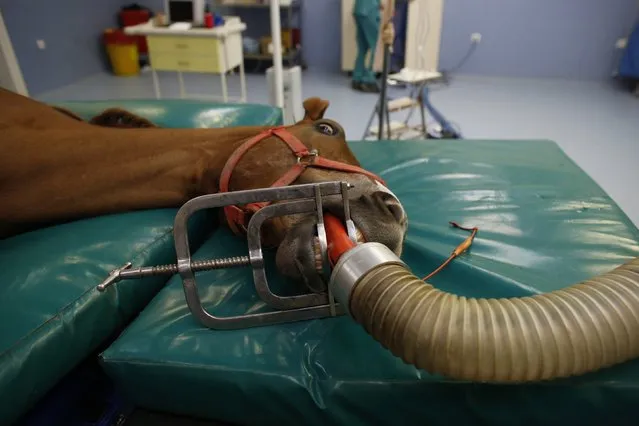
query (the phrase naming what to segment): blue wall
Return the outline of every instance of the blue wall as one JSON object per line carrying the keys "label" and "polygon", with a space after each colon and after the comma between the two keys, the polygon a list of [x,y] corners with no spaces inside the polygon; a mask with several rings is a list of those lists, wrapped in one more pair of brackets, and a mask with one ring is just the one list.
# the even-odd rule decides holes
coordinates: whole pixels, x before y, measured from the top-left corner
{"label": "blue wall", "polygon": [[455,66],[468,50],[470,33],[478,32],[482,33],[482,41],[477,50],[460,71],[461,73],[523,77],[554,77],[584,79],[606,78],[610,76],[616,54],[614,45],[617,39],[627,35],[639,11],[637,0],[444,0],[444,16],[440,60],[440,68],[445,69]]}
{"label": "blue wall", "polygon": [[[440,53],[440,69],[449,69],[458,64],[468,50],[471,32],[479,32],[483,35],[481,44],[459,73],[518,77],[555,77],[585,79],[596,79],[609,77],[617,57],[614,46],[617,39],[628,34],[639,11],[637,0],[444,0],[443,24]],[[334,70],[340,70],[340,28],[341,0],[305,0],[304,21],[306,35],[303,39],[306,48],[308,65]]]}
{"label": "blue wall", "polygon": [[[440,55],[440,69],[449,69],[458,64],[468,50],[470,34],[479,31],[483,36],[481,44],[459,73],[518,77],[555,77],[585,79],[596,79],[609,77],[618,56],[614,46],[617,39],[628,34],[639,12],[638,0],[443,0],[444,8]],[[341,0],[303,0],[303,45],[305,49],[305,58],[310,67],[339,71],[341,66],[340,46],[341,42]],[[256,26],[260,22],[250,22]],[[268,31],[267,23],[263,30]]]}
{"label": "blue wall", "polygon": [[341,0],[303,0],[305,4],[302,16],[304,28],[304,33],[302,37],[302,44],[305,51],[305,59],[309,66],[315,68],[337,71],[341,69]]}
{"label": "blue wall", "polygon": [[[457,64],[467,51],[471,32],[480,32],[483,36],[482,43],[459,73],[522,77],[557,77],[586,79],[605,78],[610,75],[616,56],[614,42],[627,34],[639,12],[636,0],[444,0],[443,28],[440,55],[440,68],[447,69]],[[32,95],[71,83],[108,68],[100,37],[104,28],[117,25],[116,14],[121,6],[135,0],[0,0],[0,6],[29,90]],[[302,41],[305,59],[310,68],[340,72],[341,0],[304,0],[301,18],[303,22]],[[250,34],[270,33],[269,10],[244,10],[239,14],[246,18]],[[163,5],[162,0],[142,0],[137,2],[159,11]],[[38,50],[35,39],[44,39],[47,43],[47,50]]]}
{"label": "blue wall", "polygon": [[[117,13],[124,0],[0,0],[0,8],[30,95],[36,95],[44,91],[63,86],[106,69],[108,63],[101,42],[102,30],[117,25]],[[38,38],[46,41],[46,49],[40,50],[35,43]]]}

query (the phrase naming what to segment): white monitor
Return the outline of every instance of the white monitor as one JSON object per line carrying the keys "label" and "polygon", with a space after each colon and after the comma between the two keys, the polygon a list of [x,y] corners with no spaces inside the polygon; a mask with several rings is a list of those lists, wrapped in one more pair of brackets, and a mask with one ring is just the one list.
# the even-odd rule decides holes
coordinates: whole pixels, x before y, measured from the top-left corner
{"label": "white monitor", "polygon": [[165,0],[165,12],[168,23],[183,22],[190,22],[194,26],[204,26],[204,18],[205,0]]}

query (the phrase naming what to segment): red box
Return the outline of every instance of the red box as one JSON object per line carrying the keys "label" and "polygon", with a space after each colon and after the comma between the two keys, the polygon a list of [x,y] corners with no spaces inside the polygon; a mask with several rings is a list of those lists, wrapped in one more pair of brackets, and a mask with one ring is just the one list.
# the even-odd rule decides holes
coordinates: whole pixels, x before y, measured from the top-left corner
{"label": "red box", "polygon": [[[123,27],[132,26],[148,22],[151,17],[149,10],[124,10],[119,13],[120,25]],[[138,52],[144,54],[148,53],[148,49],[145,36],[133,36],[136,38],[138,47]]]}
{"label": "red box", "polygon": [[292,31],[292,43],[294,49],[295,47],[296,49],[297,45],[301,45],[301,33],[300,28],[293,28]]}

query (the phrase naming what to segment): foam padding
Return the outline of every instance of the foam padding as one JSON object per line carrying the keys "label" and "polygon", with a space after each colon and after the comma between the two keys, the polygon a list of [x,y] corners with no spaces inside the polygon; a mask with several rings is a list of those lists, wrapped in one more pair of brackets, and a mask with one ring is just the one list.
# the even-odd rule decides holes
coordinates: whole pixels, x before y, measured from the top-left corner
{"label": "foam padding", "polygon": [[246,104],[218,103],[202,100],[166,99],[168,100],[110,100],[88,101],[68,101],[51,103],[52,105],[69,109],[83,119],[88,120],[98,115],[108,108],[121,108],[147,119],[160,127],[175,128],[215,128],[258,125],[271,126],[281,125],[283,118],[282,109],[273,106],[257,104]]}
{"label": "foam padding", "polygon": [[[151,300],[169,277],[161,276],[131,283],[124,282],[105,293],[99,293],[94,289],[113,269],[131,260],[135,267],[175,262],[172,230],[176,209],[161,209],[101,217],[46,228],[0,241],[0,372],[0,424],[8,425],[30,408],[63,377],[79,363],[107,341]],[[140,115],[163,127],[224,127],[246,125],[280,125],[282,121],[281,109],[264,105],[237,104],[218,104],[204,101],[182,100],[115,100],[111,101],[79,101],[59,102],[54,104],[68,109],[87,120],[108,108],[120,107]],[[217,223],[215,215],[203,212],[191,220],[192,242],[196,248]]]}
{"label": "foam padding", "polygon": [[[97,292],[96,286],[109,275],[110,271],[131,261],[135,267],[175,262],[172,229],[176,209],[156,210],[106,216],[45,228],[0,241],[0,283],[0,395],[4,395],[0,408],[0,424],[8,424],[29,408],[75,366],[123,326],[150,301],[167,280],[167,276],[158,276],[135,282],[124,282],[104,293]],[[192,219],[190,234],[197,248],[213,227],[215,217],[206,211]]]}
{"label": "foam padding", "polygon": [[[218,331],[202,328],[186,307],[180,279],[175,276],[124,333],[102,354],[102,365],[128,399],[145,408],[241,424],[303,425],[566,424],[634,424],[639,397],[639,361],[630,362],[586,376],[540,384],[509,386],[484,385],[445,379],[407,365],[376,342],[348,316],[232,331]],[[403,258],[419,277],[435,269],[468,234],[449,226],[449,221],[480,228],[472,249],[430,281],[440,289],[471,297],[503,297],[528,295],[559,289],[611,269],[639,254],[639,231],[609,197],[551,141],[458,141],[390,142],[353,142],[352,148],[364,167],[382,176],[406,208],[410,223]],[[198,273],[201,299],[212,314],[227,316],[266,309],[255,294],[249,268]],[[242,254],[247,244],[222,228],[195,253],[198,259]],[[272,271],[270,280],[278,292],[287,284]]]}

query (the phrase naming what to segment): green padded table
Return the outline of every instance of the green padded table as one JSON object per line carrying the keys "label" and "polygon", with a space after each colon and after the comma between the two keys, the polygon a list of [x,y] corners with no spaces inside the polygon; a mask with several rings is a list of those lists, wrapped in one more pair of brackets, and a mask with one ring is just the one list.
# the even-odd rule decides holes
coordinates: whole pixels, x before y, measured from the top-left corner
{"label": "green padded table", "polygon": [[[308,425],[559,424],[637,424],[635,409],[639,404],[639,360],[581,377],[529,385],[488,385],[449,380],[420,371],[393,356],[347,316],[242,330],[218,331],[202,328],[186,307],[180,279],[174,276],[140,315],[101,356],[104,369],[128,399],[143,408],[239,424]],[[481,228],[472,249],[431,280],[436,287],[462,295],[490,297],[524,296],[558,289],[611,269],[639,255],[639,231],[608,196],[551,141],[489,141],[455,140],[406,142],[351,142],[351,146],[365,168],[381,175],[407,208],[410,225],[403,258],[420,277],[438,266],[468,234],[447,225],[450,220]],[[201,297],[210,313],[227,316],[266,309],[254,292],[249,268],[198,273]],[[195,252],[198,259],[244,254],[247,243],[222,227]],[[270,278],[276,291],[283,291],[287,283],[277,276],[270,261]]]}
{"label": "green padded table", "polygon": [[147,119],[160,127],[183,128],[217,128],[248,125],[259,125],[270,126],[281,125],[283,121],[282,110],[272,106],[257,104],[232,104],[214,103],[204,100],[185,100],[177,99],[155,100],[138,99],[134,100],[123,100],[73,101],[57,102],[52,104],[72,111],[83,119],[88,120],[109,108],[117,106]]}
{"label": "green padded table", "polygon": [[[171,263],[176,261],[171,229],[177,209],[164,209],[107,216],[46,228],[0,241],[0,346],[0,425],[8,425],[30,408],[63,377],[89,355],[99,348],[139,312],[164,285],[166,277],[148,279],[138,285],[123,287],[107,295],[99,293],[94,289],[113,269],[131,260],[137,266]],[[247,125],[278,125],[282,123],[281,109],[264,105],[222,104],[200,101],[115,100],[62,102],[55,104],[66,108],[87,119],[110,107],[121,107],[145,117],[164,127],[217,127]],[[199,246],[217,222],[211,214],[205,213],[194,220],[193,236],[195,245]]]}

